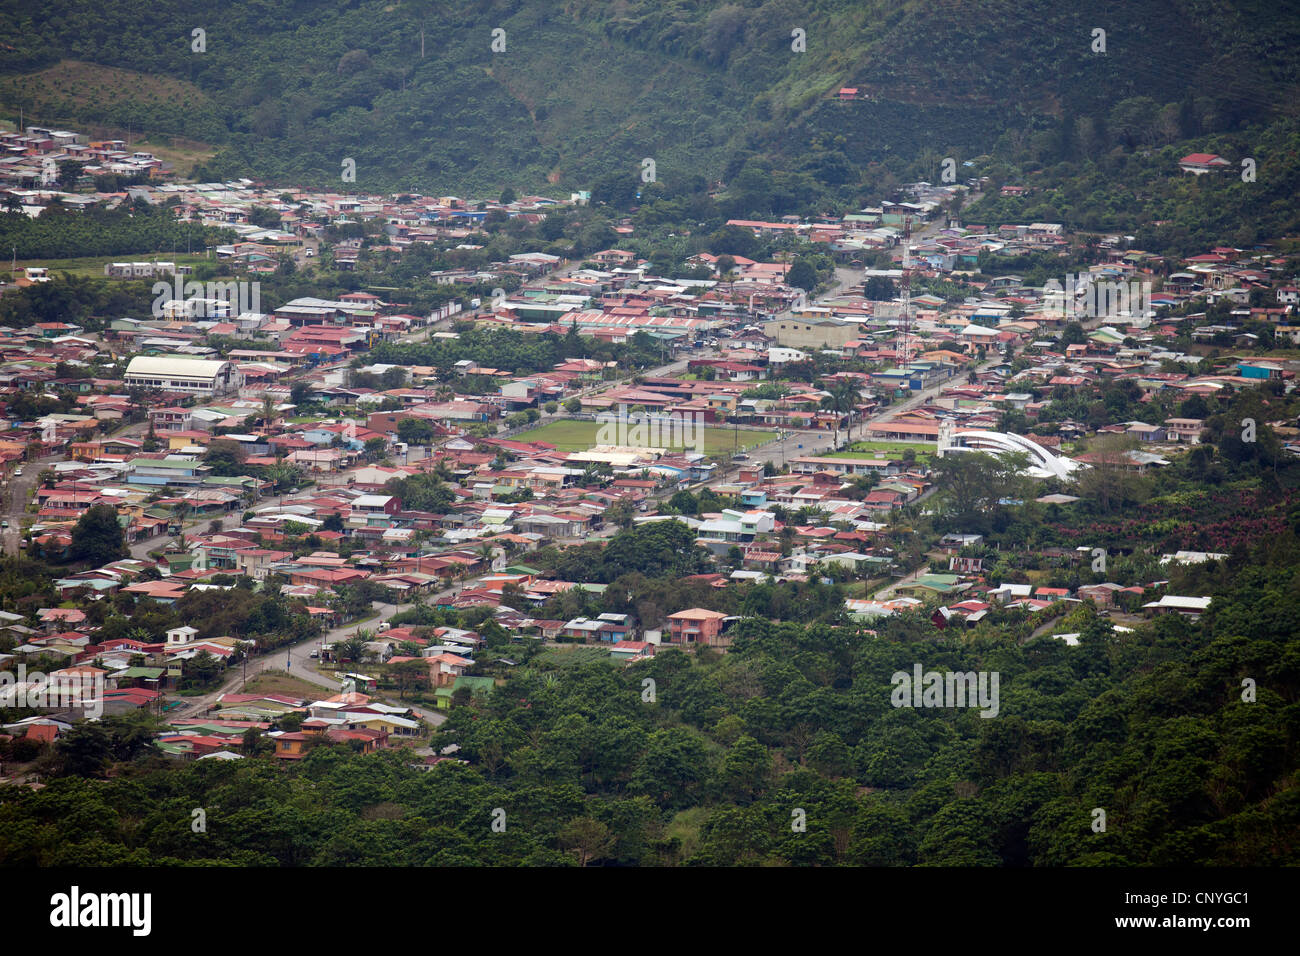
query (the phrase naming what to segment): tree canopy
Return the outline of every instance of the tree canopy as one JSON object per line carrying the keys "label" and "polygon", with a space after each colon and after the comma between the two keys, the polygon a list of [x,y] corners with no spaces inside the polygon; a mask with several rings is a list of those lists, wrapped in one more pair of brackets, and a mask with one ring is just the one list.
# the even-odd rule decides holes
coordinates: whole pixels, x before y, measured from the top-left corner
{"label": "tree canopy", "polygon": [[128,555],[124,534],[116,509],[110,505],[102,504],[92,506],[83,513],[74,526],[71,534],[72,542],[69,554],[73,560],[88,562],[97,567]]}

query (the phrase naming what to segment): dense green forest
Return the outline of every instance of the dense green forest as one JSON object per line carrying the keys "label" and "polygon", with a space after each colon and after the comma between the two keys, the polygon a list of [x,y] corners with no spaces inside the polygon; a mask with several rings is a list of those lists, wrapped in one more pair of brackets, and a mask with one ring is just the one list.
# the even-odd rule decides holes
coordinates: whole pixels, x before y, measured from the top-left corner
{"label": "dense green forest", "polygon": [[205,248],[234,240],[234,232],[177,220],[171,207],[154,206],[139,200],[114,209],[92,207],[84,211],[53,205],[34,218],[17,211],[0,212],[0,245],[14,249],[21,257],[35,259],[114,255],[202,252]]}
{"label": "dense green forest", "polygon": [[618,362],[625,368],[640,368],[661,364],[663,353],[660,344],[646,332],[636,332],[623,346],[614,346],[580,335],[575,325],[571,326],[563,336],[549,332],[540,334],[526,333],[508,329],[478,326],[462,329],[457,338],[434,340],[416,344],[382,343],[368,353],[365,361],[370,364],[431,365],[450,375],[456,362],[469,359],[487,368],[499,368],[522,374],[552,369],[556,363],[579,357]]}
{"label": "dense green forest", "polygon": [[[967,221],[993,225],[1042,221],[1061,222],[1071,230],[1133,233],[1135,247],[1175,256],[1194,255],[1220,243],[1246,248],[1300,231],[1300,126],[1293,119],[1201,138],[1180,135],[1172,141],[1161,138],[1153,125],[1137,135],[1138,146],[1130,150],[1103,131],[1099,140],[1093,120],[1070,117],[1047,139],[1002,152],[984,167],[992,182],[983,199],[964,210]],[[1178,171],[1177,160],[1190,151],[1217,153],[1231,164],[1221,175],[1193,176]],[[1027,186],[1032,190],[1027,196],[1003,197],[997,191],[1004,184]],[[1160,111],[1149,101],[1141,107],[1147,117],[1154,118]],[[1254,162],[1251,178],[1245,179],[1244,159]],[[989,269],[1008,268],[993,261]]]}
{"label": "dense green forest", "polygon": [[[6,46],[0,50],[0,77],[21,77],[69,60],[99,64],[189,84],[186,97],[150,95],[150,84],[87,99],[71,88],[41,91],[0,83],[0,106],[40,123],[95,122],[206,140],[220,151],[200,172],[338,185],[343,158],[356,159],[356,189],[497,189],[502,185],[574,187],[614,173],[635,182],[644,157],[656,159],[658,180],[680,185],[690,177],[729,181],[745,167],[807,173],[829,198],[889,174],[935,175],[921,158],[989,154],[1004,133],[1022,144],[1053,135],[1060,122],[1086,116],[1106,128],[1118,103],[1145,97],[1156,109],[1136,124],[1189,136],[1243,129],[1294,112],[1300,15],[1256,0],[1227,3],[1088,0],[1067,6],[1034,0],[918,2],[913,0],[749,0],[529,3],[513,0],[446,3],[355,0],[335,4],[236,2],[215,10],[195,0],[118,3],[111,19],[85,0],[57,0],[36,6],[5,0]],[[857,103],[830,101],[843,84],[860,89]],[[1096,49],[1095,29],[1106,29],[1104,53]],[[1136,146],[1125,127],[1115,137]]]}
{"label": "dense green forest", "polygon": [[[1087,622],[1078,648],[1048,638],[1024,644],[992,627],[946,638],[922,621],[893,618],[875,634],[856,627],[743,621],[734,651],[724,657],[668,651],[623,671],[606,665],[519,667],[485,703],[456,708],[435,738],[435,747],[457,742],[468,765],[448,761],[423,772],[398,751],[365,756],[321,746],[296,766],[276,766],[270,757],[163,767],[122,718],[76,730],[58,745],[65,770],[40,791],[12,788],[0,794],[0,859],[11,865],[81,865],[224,862],[260,865],[854,864],[859,865],[1295,865],[1300,802],[1296,773],[1300,727],[1300,661],[1294,643],[1300,552],[1294,536],[1257,550],[1199,625],[1168,616],[1120,638],[1103,619]],[[1000,672],[1000,714],[983,720],[974,709],[893,707],[891,676],[920,662],[925,669]],[[207,808],[207,833],[190,830],[194,807]],[[127,760],[109,780],[91,779],[115,760]],[[1247,678],[1257,685],[1253,703],[1242,687]]]}

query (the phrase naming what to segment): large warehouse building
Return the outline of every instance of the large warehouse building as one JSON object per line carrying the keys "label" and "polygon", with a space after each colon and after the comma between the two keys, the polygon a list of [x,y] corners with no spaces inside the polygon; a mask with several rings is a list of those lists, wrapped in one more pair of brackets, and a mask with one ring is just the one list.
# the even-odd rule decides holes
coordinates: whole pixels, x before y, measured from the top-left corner
{"label": "large warehouse building", "polygon": [[205,396],[218,395],[237,390],[242,383],[242,376],[232,362],[218,360],[204,360],[178,356],[159,356],[155,357],[134,357],[125,372],[125,384],[129,387],[154,388]]}

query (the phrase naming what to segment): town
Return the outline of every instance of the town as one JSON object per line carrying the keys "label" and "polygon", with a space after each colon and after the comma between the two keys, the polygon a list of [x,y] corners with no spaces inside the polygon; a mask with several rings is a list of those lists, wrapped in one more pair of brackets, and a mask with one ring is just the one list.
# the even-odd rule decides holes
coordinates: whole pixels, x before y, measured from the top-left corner
{"label": "town", "polygon": [[[178,767],[195,760],[305,762],[320,749],[394,755],[404,767],[475,766],[495,775],[506,754],[471,726],[529,679],[600,670],[639,684],[679,672],[674,654],[717,664],[723,681],[759,681],[736,651],[765,645],[782,625],[832,648],[831,629],[860,641],[977,641],[1012,633],[1021,653],[1096,655],[1097,642],[1197,626],[1230,559],[1282,533],[1295,495],[1246,486],[1292,468],[1300,443],[1296,387],[1300,259],[1275,245],[1216,246],[1182,257],[1142,251],[1128,235],[1076,235],[1057,222],[972,222],[966,212],[987,192],[1018,195],[975,170],[960,184],[902,183],[893,199],[833,218],[729,219],[690,245],[643,238],[633,216],[600,219],[591,193],[478,198],[324,191],[251,181],[187,182],[154,154],[72,131],[31,126],[1,133],[0,190],[10,212],[35,222],[133,209],[193,230],[194,246],[173,253],[15,266],[0,294],[28,324],[0,324],[4,572],[0,579],[0,666],[94,688],[74,702],[4,709],[2,783],[38,788],[63,773],[99,774],[124,752],[157,754]],[[714,748],[767,739],[766,718],[742,704],[696,703]],[[883,784],[884,756],[852,755],[833,733],[798,745],[831,778],[855,764]],[[92,281],[100,298],[79,317],[47,296]],[[1220,157],[1189,154],[1170,175],[1219,176]],[[608,840],[569,835],[581,861],[609,857]],[[664,806],[689,807],[694,785],[663,783]]]}

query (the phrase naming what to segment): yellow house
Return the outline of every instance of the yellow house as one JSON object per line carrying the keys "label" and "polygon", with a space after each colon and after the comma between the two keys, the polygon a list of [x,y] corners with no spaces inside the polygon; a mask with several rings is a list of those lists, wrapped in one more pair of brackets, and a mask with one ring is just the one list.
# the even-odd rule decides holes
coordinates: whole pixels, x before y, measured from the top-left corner
{"label": "yellow house", "polygon": [[349,721],[350,726],[397,735],[409,736],[415,734],[419,729],[418,721],[392,715],[366,715],[352,714]]}
{"label": "yellow house", "polygon": [[168,450],[174,452],[193,446],[206,446],[212,437],[206,433],[192,430],[166,434],[168,445]]}
{"label": "yellow house", "polygon": [[295,760],[302,759],[305,754],[305,745],[308,739],[308,735],[301,732],[294,733],[284,733],[275,738],[275,756],[278,758]]}
{"label": "yellow house", "polygon": [[940,349],[923,353],[917,357],[920,361],[937,362],[946,362],[950,363],[961,364],[967,361],[969,357],[965,355],[946,349]]}

